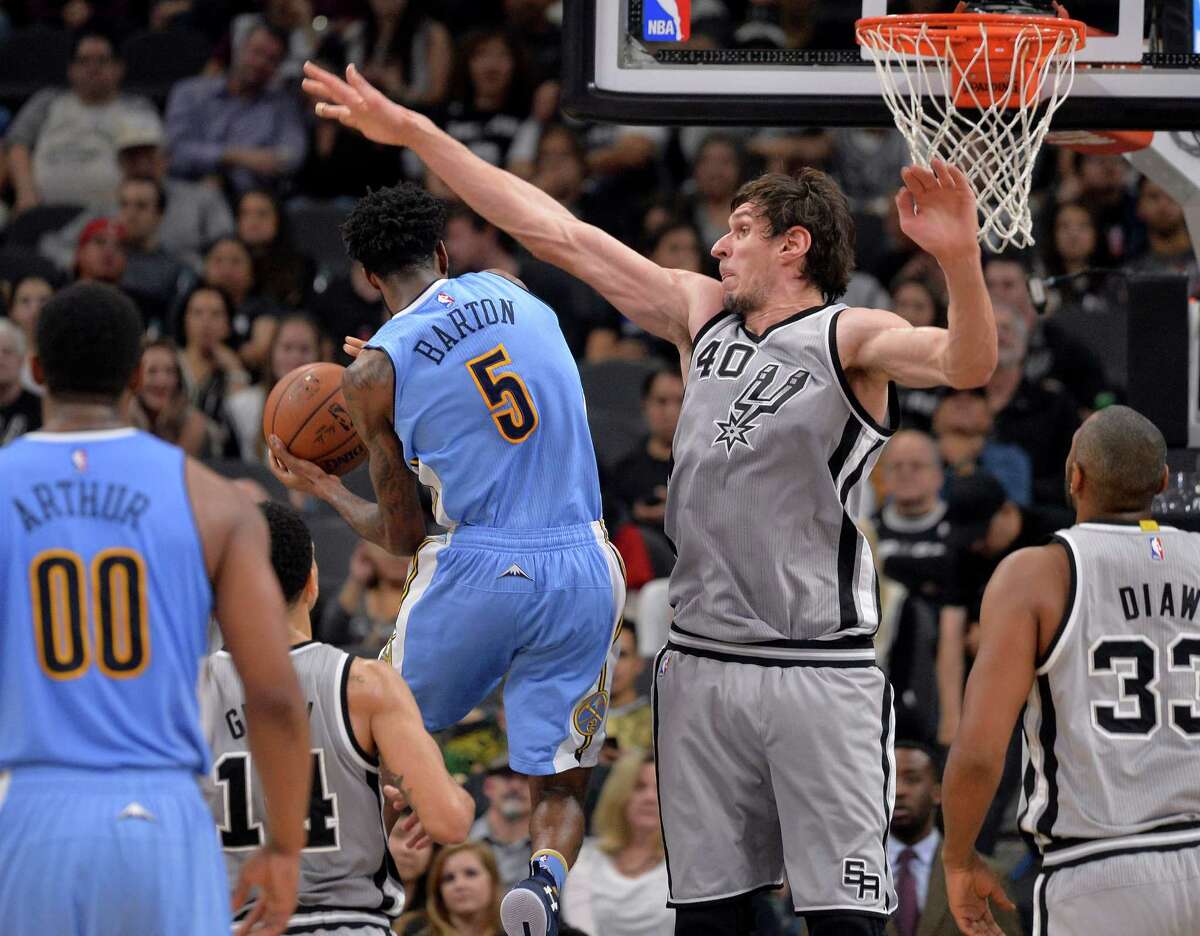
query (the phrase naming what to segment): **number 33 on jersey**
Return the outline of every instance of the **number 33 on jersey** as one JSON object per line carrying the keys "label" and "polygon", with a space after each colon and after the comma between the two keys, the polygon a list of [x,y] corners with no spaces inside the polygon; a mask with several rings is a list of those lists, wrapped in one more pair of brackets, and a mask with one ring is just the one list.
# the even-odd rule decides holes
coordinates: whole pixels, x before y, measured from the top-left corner
{"label": "number 33 on jersey", "polygon": [[395,372],[394,426],[412,468],[433,492],[436,520],[449,528],[461,523],[511,529],[547,528],[571,524],[600,516],[599,492],[582,388],[555,313],[528,291],[496,273],[476,273],[436,281],[385,324],[366,346],[388,354]]}

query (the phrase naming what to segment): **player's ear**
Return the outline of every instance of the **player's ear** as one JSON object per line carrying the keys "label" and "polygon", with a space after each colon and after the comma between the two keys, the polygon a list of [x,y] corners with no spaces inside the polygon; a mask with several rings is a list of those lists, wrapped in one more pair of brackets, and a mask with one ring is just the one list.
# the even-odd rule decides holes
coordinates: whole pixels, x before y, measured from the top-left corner
{"label": "player's ear", "polygon": [[435,262],[440,275],[445,276],[449,274],[449,258],[447,249],[443,241],[439,240],[435,250]]}
{"label": "player's ear", "polygon": [[1163,472],[1156,494],[1162,494],[1166,489],[1169,482],[1169,467],[1164,466]]}
{"label": "player's ear", "polygon": [[142,384],[142,369],[140,359],[138,364],[134,369],[127,386],[128,391],[132,394],[136,394],[139,391]]}
{"label": "player's ear", "polygon": [[310,609],[315,606],[319,596],[319,572],[317,564],[314,556],[310,569],[309,576],[305,583],[303,595],[305,601]]}
{"label": "player's ear", "polygon": [[812,241],[811,235],[807,228],[799,225],[794,225],[783,233],[780,247],[781,255],[786,259],[793,259],[798,260],[804,257],[810,249]]}

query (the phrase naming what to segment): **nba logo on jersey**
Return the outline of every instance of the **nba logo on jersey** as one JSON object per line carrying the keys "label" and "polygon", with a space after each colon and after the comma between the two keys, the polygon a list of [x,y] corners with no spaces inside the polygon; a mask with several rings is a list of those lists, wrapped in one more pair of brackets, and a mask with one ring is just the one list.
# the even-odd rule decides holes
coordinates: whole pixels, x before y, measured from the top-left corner
{"label": "nba logo on jersey", "polygon": [[436,297],[438,302],[448,307],[453,306],[455,301],[453,297],[444,292],[439,292]]}
{"label": "nba logo on jersey", "polygon": [[643,40],[660,42],[677,41],[687,41],[690,37],[690,0],[644,0],[643,31]]}
{"label": "nba logo on jersey", "polygon": [[1150,551],[1152,560],[1161,561],[1165,560],[1165,552],[1164,545],[1160,536],[1155,535],[1150,538]]}

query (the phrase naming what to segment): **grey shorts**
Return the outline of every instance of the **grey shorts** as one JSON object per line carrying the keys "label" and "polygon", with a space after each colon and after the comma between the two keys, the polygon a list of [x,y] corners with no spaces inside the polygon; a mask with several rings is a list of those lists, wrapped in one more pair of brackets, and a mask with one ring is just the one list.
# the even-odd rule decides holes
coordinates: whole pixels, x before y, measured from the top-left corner
{"label": "grey shorts", "polygon": [[657,657],[654,683],[655,747],[671,906],[722,900],[782,884],[786,872],[797,913],[860,912],[886,917],[897,907],[885,846],[895,793],[891,689],[881,671],[872,664],[843,666],[743,661],[681,649],[669,643]]}
{"label": "grey shorts", "polygon": [[1136,934],[1140,936],[1197,936],[1200,932],[1200,845],[1169,851],[1140,851],[1100,858],[1075,866],[1050,869],[1039,875],[1034,886],[1034,936],[1099,936],[1103,934]]}

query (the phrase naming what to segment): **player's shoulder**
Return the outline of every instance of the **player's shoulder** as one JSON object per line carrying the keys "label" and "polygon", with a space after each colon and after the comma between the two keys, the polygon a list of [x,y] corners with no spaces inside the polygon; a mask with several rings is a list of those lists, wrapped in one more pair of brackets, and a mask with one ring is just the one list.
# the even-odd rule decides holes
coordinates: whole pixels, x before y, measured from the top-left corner
{"label": "player's shoulder", "polygon": [[1061,539],[1054,539],[1042,545],[1025,547],[1017,550],[1006,557],[1000,562],[991,580],[997,589],[1016,588],[1030,600],[1035,600],[1055,590],[1055,586],[1066,587],[1070,579],[1072,566],[1069,549]]}
{"label": "player's shoulder", "polygon": [[355,657],[351,660],[347,680],[347,702],[353,712],[367,715],[386,710],[409,709],[416,710],[415,699],[404,680],[389,663],[381,660]]}

